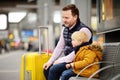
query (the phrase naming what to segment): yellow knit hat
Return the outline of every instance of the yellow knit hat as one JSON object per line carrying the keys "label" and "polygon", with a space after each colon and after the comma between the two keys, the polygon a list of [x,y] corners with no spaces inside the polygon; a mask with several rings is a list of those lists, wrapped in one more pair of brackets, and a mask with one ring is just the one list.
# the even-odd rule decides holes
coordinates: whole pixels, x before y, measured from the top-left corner
{"label": "yellow knit hat", "polygon": [[78,41],[84,40],[82,41],[87,42],[89,41],[87,34],[83,31],[76,31],[72,34],[71,38]]}

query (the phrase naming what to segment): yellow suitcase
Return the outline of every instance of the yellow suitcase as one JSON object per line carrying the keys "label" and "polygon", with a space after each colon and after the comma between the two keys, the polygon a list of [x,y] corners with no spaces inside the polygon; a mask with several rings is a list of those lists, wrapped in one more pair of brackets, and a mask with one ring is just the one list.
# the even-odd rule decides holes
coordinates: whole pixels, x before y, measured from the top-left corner
{"label": "yellow suitcase", "polygon": [[43,64],[48,61],[52,54],[47,52],[41,52],[40,48],[41,49],[40,45],[39,47],[39,52],[29,52],[23,55],[22,54],[21,63],[20,76],[20,80],[46,80],[43,73]]}
{"label": "yellow suitcase", "polygon": [[27,55],[22,55],[21,70],[20,76],[21,74],[20,79],[21,80],[45,80],[45,78],[43,72],[43,65],[46,61],[47,62],[51,55],[49,53],[49,57],[47,53],[44,53],[40,54],[36,52],[33,52],[29,53],[25,54]]}

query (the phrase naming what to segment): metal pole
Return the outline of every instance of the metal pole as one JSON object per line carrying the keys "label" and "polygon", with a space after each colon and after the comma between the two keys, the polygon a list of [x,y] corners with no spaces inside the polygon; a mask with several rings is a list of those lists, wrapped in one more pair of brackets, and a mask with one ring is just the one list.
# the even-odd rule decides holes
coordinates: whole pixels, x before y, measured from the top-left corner
{"label": "metal pole", "polygon": [[46,3],[44,3],[44,26],[47,26],[48,18],[48,4]]}

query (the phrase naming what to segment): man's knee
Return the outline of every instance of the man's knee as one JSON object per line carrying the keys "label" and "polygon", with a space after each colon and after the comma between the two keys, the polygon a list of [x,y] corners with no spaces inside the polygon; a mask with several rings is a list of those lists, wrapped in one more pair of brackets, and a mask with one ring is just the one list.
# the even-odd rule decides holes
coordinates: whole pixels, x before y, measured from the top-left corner
{"label": "man's knee", "polygon": [[49,73],[53,73],[57,70],[55,66],[54,65],[50,67],[49,72]]}

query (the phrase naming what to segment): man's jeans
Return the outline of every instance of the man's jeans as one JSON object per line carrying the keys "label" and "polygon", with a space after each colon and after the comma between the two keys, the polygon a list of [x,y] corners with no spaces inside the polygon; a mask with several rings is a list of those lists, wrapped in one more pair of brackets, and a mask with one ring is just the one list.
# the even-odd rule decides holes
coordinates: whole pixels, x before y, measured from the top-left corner
{"label": "man's jeans", "polygon": [[44,71],[44,75],[45,73],[46,80],[59,80],[60,76],[61,76],[62,72],[66,70],[66,65],[65,67],[66,63],[59,63],[61,64],[52,65],[49,69],[45,70]]}

